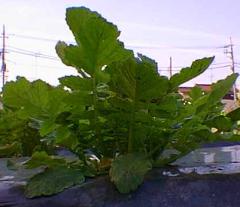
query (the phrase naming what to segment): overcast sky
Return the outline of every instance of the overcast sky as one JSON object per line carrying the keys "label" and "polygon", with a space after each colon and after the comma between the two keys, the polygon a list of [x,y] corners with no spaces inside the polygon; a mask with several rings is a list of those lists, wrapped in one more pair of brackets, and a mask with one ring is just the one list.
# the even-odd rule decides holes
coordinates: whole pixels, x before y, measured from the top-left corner
{"label": "overcast sky", "polygon": [[8,80],[13,80],[17,75],[24,76],[31,80],[39,78],[43,79],[53,84],[57,84],[57,78],[65,75],[74,74],[75,70],[64,66],[57,57],[54,48],[57,40],[73,41],[73,37],[65,22],[65,8],[73,6],[85,6],[100,13],[110,21],[117,25],[121,33],[120,39],[125,42],[126,47],[133,49],[154,59],[158,62],[160,72],[164,75],[168,75],[169,57],[172,56],[174,73],[182,66],[189,66],[194,59],[198,59],[207,56],[216,56],[214,64],[205,74],[191,82],[191,84],[200,83],[210,83],[222,78],[231,73],[230,66],[230,60],[224,52],[224,46],[229,44],[229,38],[231,35],[234,45],[234,52],[236,63],[236,71],[240,71],[240,17],[239,13],[240,9],[240,0],[234,0],[144,0],[48,0],[0,0],[0,31],[1,25],[5,24],[7,37],[6,42],[7,48],[7,52],[6,56],[8,72]]}

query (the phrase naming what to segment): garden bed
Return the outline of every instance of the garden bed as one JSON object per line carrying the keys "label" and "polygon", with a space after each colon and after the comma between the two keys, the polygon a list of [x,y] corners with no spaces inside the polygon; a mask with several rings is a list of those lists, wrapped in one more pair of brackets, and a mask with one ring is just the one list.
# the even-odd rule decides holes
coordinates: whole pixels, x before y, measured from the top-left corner
{"label": "garden bed", "polygon": [[68,189],[63,192],[53,196],[30,199],[25,198],[23,191],[23,183],[16,183],[9,181],[1,181],[0,186],[0,206],[27,207],[38,207],[42,206],[61,207],[128,207],[137,207],[141,206],[146,207],[164,206],[169,207],[194,207],[201,206],[216,207],[239,206],[240,200],[240,174],[228,175],[181,175],[174,177],[162,176],[162,170],[153,170],[147,177],[145,181],[137,191],[131,194],[120,194],[111,182],[108,177],[99,177],[93,180],[88,180],[85,184]]}
{"label": "garden bed", "polygon": [[[56,195],[45,197],[40,197],[32,199],[27,199],[24,195],[24,190],[25,180],[32,175],[36,173],[36,170],[32,171],[21,169],[17,171],[10,170],[5,167],[8,159],[1,159],[1,169],[0,173],[1,177],[0,186],[0,206],[27,207],[38,207],[42,206],[61,207],[129,207],[137,207],[141,206],[146,207],[164,206],[169,207],[200,207],[204,206],[211,207],[216,207],[239,206],[240,200],[240,166],[235,157],[223,156],[230,153],[234,155],[239,151],[240,147],[239,145],[231,146],[207,148],[198,149],[192,152],[184,158],[180,159],[176,162],[179,166],[172,166],[168,168],[161,168],[155,169],[148,173],[145,177],[144,183],[135,192],[128,194],[121,194],[117,191],[115,186],[111,183],[108,176],[102,176],[92,179],[88,179],[84,184],[70,188]],[[204,159],[212,153],[215,153],[215,158],[205,164]]]}

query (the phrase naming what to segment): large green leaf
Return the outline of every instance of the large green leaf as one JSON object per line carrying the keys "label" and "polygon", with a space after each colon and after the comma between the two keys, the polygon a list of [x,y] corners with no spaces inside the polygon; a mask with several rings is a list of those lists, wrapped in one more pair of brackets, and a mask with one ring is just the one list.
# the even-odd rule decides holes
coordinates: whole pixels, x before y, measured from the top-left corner
{"label": "large green leaf", "polygon": [[90,78],[83,78],[79,76],[66,76],[59,79],[59,80],[61,84],[69,88],[74,91],[75,90],[79,90],[83,89],[89,91],[93,90],[92,89],[91,80]]}
{"label": "large green leaf", "polygon": [[208,104],[214,104],[218,101],[222,99],[231,89],[238,76],[237,72],[228,76],[223,80],[221,80],[214,84],[213,85],[211,93],[209,95],[208,100]]}
{"label": "large green leaf", "polygon": [[194,78],[204,72],[209,66],[213,61],[214,59],[214,57],[207,57],[209,58],[205,58],[197,60],[192,63],[191,67],[184,68],[179,72],[181,73],[174,74],[170,79],[171,86],[172,90],[178,89],[177,88],[177,87],[186,82]]}
{"label": "large green leaf", "polygon": [[60,126],[56,131],[56,144],[63,146],[64,146],[69,149],[73,149],[75,147],[79,144],[78,137],[74,134],[72,134],[70,130],[67,126],[63,127],[65,126]]}
{"label": "large green leaf", "polygon": [[139,54],[138,58],[131,58],[124,62],[116,63],[112,64],[108,69],[108,71],[111,75],[112,80],[110,84],[111,84],[111,90],[115,91],[121,95],[126,96],[131,99],[135,101],[151,101],[156,98],[159,98],[167,93],[169,85],[167,78],[159,75],[157,71],[157,65],[155,61],[145,56]]}
{"label": "large green leaf", "polygon": [[195,101],[204,95],[205,93],[200,87],[196,86],[194,87],[193,87],[189,93],[190,98],[191,96],[192,101]]}
{"label": "large green leaf", "polygon": [[49,156],[46,152],[42,151],[40,152],[35,152],[32,156],[30,160],[29,160],[25,163],[26,167],[30,169],[35,168],[42,166],[53,167],[59,166],[63,165],[62,166],[66,164],[66,161],[62,158],[54,156]]}
{"label": "large green leaf", "polygon": [[41,80],[33,81],[35,82],[30,82],[24,78],[20,78],[14,82],[13,81],[9,82],[4,86],[3,101],[4,106],[11,108],[17,109],[21,109],[23,111],[30,117],[38,119],[39,118],[47,118],[52,115],[56,115],[60,111],[64,110],[66,107],[62,101],[67,94],[65,91],[59,88],[55,88]]}
{"label": "large green leaf", "polygon": [[237,121],[240,120],[240,107],[228,113],[227,116],[228,117],[233,121]]}
{"label": "large green leaf", "polygon": [[49,168],[45,170],[45,171],[41,173],[36,175],[30,179],[26,187],[25,191],[25,195],[29,198],[31,198],[41,196],[46,196],[58,193],[71,186],[83,183],[85,179],[83,174],[80,169],[69,168],[65,166],[61,167],[51,168]]}
{"label": "large green leaf", "polygon": [[120,33],[116,26],[108,22],[96,12],[92,12],[88,9],[84,7],[80,7],[78,8],[68,8],[66,14],[66,21],[74,36],[77,44],[77,46],[70,45],[68,46],[63,42],[59,42],[56,47],[56,51],[63,62],[67,65],[75,67],[79,70],[83,70],[88,74],[93,77],[96,73],[97,69],[99,72],[102,68],[102,67],[116,61],[124,60],[131,55],[131,52],[124,49],[123,44],[117,40]]}
{"label": "large green leaf", "polygon": [[136,81],[136,89],[135,87],[136,93],[136,97],[138,100],[145,101],[151,101],[165,95],[167,93],[169,85],[169,82],[167,78],[158,74],[158,70],[157,63],[153,60],[147,57],[142,55],[138,55],[137,64],[136,74],[134,74]]}
{"label": "large green leaf", "polygon": [[122,155],[118,157],[113,161],[112,166],[110,170],[110,173],[111,181],[114,182],[118,190],[122,193],[128,193],[135,190],[139,185],[143,182],[144,176],[151,168],[151,162],[142,155],[144,154],[125,154],[127,155]]}

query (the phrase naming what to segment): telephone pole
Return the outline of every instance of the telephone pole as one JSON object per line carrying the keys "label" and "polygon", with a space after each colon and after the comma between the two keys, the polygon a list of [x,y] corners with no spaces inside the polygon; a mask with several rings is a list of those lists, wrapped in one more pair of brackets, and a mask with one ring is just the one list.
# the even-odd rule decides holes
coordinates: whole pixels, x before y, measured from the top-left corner
{"label": "telephone pole", "polygon": [[169,70],[169,75],[171,79],[172,76],[172,57],[170,57],[170,61]]}
{"label": "telephone pole", "polygon": [[2,38],[3,39],[2,46],[2,53],[1,51],[2,59],[2,65],[1,69],[2,75],[2,86],[3,88],[6,80],[6,78],[5,80],[6,74],[6,68],[5,55],[6,51],[5,50],[5,37],[6,39],[5,32],[5,25],[3,25],[3,29]]}
{"label": "telephone pole", "polygon": [[[225,46],[224,48],[226,49],[225,52],[225,54],[229,54],[230,55],[229,57],[231,61],[231,69],[232,73],[235,73],[235,64],[234,55],[233,46],[232,39],[230,36],[230,44]],[[236,83],[234,83],[233,87],[233,91],[234,101],[238,100],[237,99],[236,88]],[[230,51],[228,50],[229,48],[230,50]]]}

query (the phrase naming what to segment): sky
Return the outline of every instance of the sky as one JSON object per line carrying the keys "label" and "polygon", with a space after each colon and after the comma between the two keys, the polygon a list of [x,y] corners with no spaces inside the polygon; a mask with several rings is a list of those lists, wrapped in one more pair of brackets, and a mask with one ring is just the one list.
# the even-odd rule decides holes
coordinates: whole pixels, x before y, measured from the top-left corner
{"label": "sky", "polygon": [[[98,12],[109,21],[117,25],[121,32],[120,40],[124,42],[126,47],[156,60],[158,64],[160,74],[169,76],[169,60],[172,56],[173,66],[173,73],[177,72],[182,68],[190,65],[193,60],[209,56],[215,56],[215,61],[207,72],[185,85],[204,84],[209,84],[225,77],[232,72],[230,67],[231,61],[228,54],[224,53],[224,46],[229,45],[231,36],[234,45],[235,71],[240,72],[240,29],[239,22],[240,0],[234,0],[164,0],[82,0],[0,0],[0,31],[3,24],[5,25],[6,33],[6,57],[8,81],[13,80],[18,76],[24,76],[31,80],[39,79],[40,78],[54,85],[58,84],[58,78],[66,75],[77,74],[74,68],[67,67],[61,63],[55,52],[55,45],[58,40],[62,40],[73,43],[74,39],[65,22],[65,8],[83,6]],[[0,39],[0,47],[2,47],[2,39]],[[237,85],[240,85],[238,80]]]}

